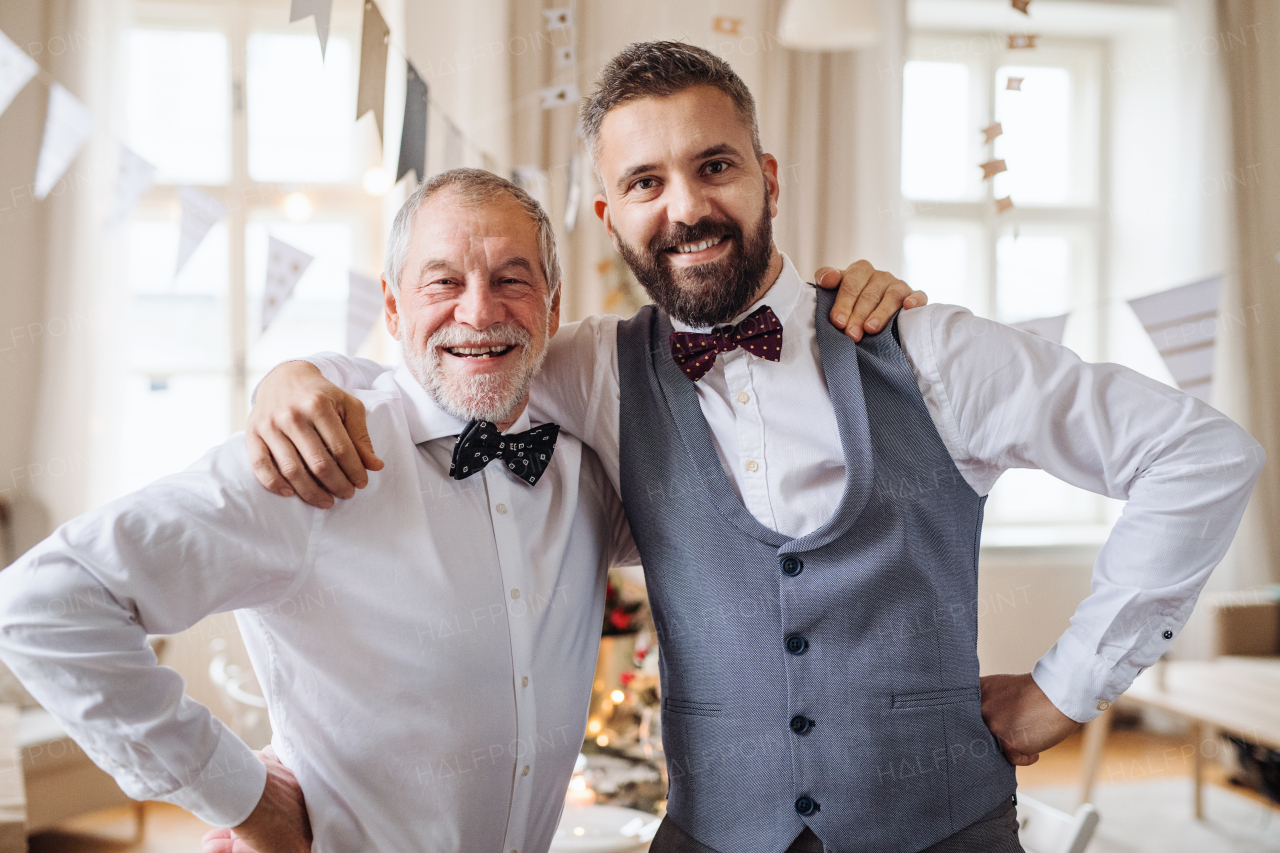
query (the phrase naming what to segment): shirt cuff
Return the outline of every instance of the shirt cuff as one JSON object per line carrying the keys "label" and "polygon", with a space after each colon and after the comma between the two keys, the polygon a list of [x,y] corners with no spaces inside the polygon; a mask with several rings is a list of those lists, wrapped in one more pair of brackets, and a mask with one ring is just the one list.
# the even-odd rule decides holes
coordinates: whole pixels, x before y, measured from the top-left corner
{"label": "shirt cuff", "polygon": [[1149,637],[1118,663],[1090,651],[1069,629],[1036,664],[1032,672],[1033,679],[1054,705],[1065,715],[1079,723],[1089,722],[1108,709],[1142,671],[1157,661],[1168,648],[1175,632],[1181,625],[1177,619],[1168,617],[1153,621],[1154,629]]}
{"label": "shirt cuff", "polygon": [[250,748],[224,725],[220,725],[220,736],[218,746],[206,764],[193,773],[187,786],[157,799],[179,806],[214,827],[225,828],[237,826],[247,819],[260,801],[266,782],[266,767]]}

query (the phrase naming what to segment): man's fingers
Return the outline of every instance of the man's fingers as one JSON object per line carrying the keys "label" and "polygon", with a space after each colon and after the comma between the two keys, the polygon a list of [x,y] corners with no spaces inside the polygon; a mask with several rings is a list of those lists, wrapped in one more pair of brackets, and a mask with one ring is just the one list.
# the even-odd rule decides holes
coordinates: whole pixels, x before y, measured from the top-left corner
{"label": "man's fingers", "polygon": [[247,430],[245,438],[246,446],[251,468],[259,482],[270,492],[283,497],[292,497],[295,492],[279,471],[274,462],[268,446],[256,433]]}
{"label": "man's fingers", "polygon": [[201,842],[202,853],[233,853],[234,847],[234,838],[230,829],[214,829],[204,835]]}
{"label": "man's fingers", "polygon": [[[335,413],[325,413],[315,419],[315,428],[324,446],[327,454],[337,466],[337,470],[324,467],[325,459],[317,454],[317,460],[326,474],[321,480],[329,491],[339,497],[346,499],[353,497],[356,489],[364,488],[368,481],[364,466],[352,437],[348,435],[349,426],[339,419]],[[320,475],[313,469],[313,474]]]}
{"label": "man's fingers", "polygon": [[911,309],[922,307],[928,304],[928,296],[924,291],[916,290],[912,290],[910,295],[904,301],[904,308]]}
{"label": "man's fingers", "polygon": [[873,334],[883,328],[883,322],[872,323],[873,314],[885,298],[891,286],[896,280],[891,274],[877,271],[870,278],[859,294],[853,307],[846,330],[856,327]]}
{"label": "man's fingers", "polygon": [[332,507],[334,503],[334,498],[314,480],[303,463],[292,441],[287,437],[275,430],[264,436],[276,466],[302,500],[315,507],[325,509]]}
{"label": "man's fingers", "polygon": [[[911,288],[905,283],[886,273],[876,275],[864,293],[880,286],[876,279],[883,275],[890,279],[882,292],[881,297],[870,311],[862,326],[870,333],[876,333],[883,329],[911,293]],[[860,298],[855,313],[862,307],[863,298]]]}
{"label": "man's fingers", "polygon": [[[352,396],[349,403],[345,420],[347,431],[359,456],[362,473],[364,468],[376,471],[383,469],[384,464],[374,451],[372,441],[366,426],[366,411],[362,402]],[[364,480],[367,484],[367,475]]]}
{"label": "man's fingers", "polygon": [[858,261],[845,270],[840,281],[840,287],[830,313],[831,322],[839,328],[843,328],[855,340],[860,340],[862,335],[861,322],[854,322],[850,316],[861,293],[876,271],[867,261]]}
{"label": "man's fingers", "polygon": [[[337,412],[326,406],[321,410],[304,414],[293,410],[279,421],[278,428],[293,446],[311,476],[331,494],[343,498],[351,498],[355,492],[355,487],[347,477],[341,465],[336,461],[328,439],[330,435],[336,440],[339,435],[345,437],[345,429]],[[277,459],[277,463],[301,495],[302,490]],[[357,459],[353,448],[348,448],[352,459]]]}
{"label": "man's fingers", "polygon": [[839,270],[829,267],[823,267],[815,272],[814,282],[825,289],[830,289],[836,287],[840,282],[838,275]]}

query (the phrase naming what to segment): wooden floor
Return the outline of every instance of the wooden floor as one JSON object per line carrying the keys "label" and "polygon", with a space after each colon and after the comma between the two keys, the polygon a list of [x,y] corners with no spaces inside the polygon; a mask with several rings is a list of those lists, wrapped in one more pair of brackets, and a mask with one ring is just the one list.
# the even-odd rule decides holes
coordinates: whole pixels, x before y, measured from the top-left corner
{"label": "wooden floor", "polygon": [[[193,853],[200,849],[200,839],[208,829],[204,823],[175,807],[160,803],[149,803],[147,807],[147,836],[140,845],[132,841],[133,828],[132,815],[128,809],[109,810],[79,819],[67,825],[62,832],[41,834],[31,837],[31,853]],[[1190,762],[1185,759],[1187,738],[1120,729],[1112,732],[1108,740],[1099,777],[1100,783],[1150,780],[1187,777],[1187,808],[1191,809]],[[1082,736],[1077,734],[1041,757],[1035,765],[1018,770],[1019,787],[1078,785],[1082,750]],[[1207,779],[1275,808],[1266,798],[1230,784],[1217,764],[1210,764]]]}

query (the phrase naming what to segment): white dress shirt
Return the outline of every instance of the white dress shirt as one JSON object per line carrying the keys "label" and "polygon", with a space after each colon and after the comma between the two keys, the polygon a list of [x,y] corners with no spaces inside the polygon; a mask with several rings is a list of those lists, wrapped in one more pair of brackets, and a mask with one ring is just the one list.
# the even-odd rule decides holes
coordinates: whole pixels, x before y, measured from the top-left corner
{"label": "white dress shirt", "polygon": [[[1033,668],[1034,680],[1064,714],[1082,723],[1093,718],[1129,686],[1141,669],[1156,662],[1188,618],[1203,584],[1229,546],[1265,457],[1261,446],[1229,419],[1194,398],[1116,364],[1085,364],[1070,350],[952,306],[932,305],[898,314],[898,332],[932,420],[964,479],[980,495],[987,495],[999,476],[1009,468],[1040,468],[1073,485],[1129,502],[1095,562],[1092,593],[1077,609],[1070,627]],[[821,526],[838,506],[844,486],[844,458],[816,339],[816,294],[784,256],[784,269],[764,298],[745,309],[734,324],[767,303],[784,326],[781,362],[766,361],[739,349],[722,355],[695,387],[719,457],[745,506],[763,525],[796,538]],[[571,430],[597,451],[614,485],[619,482],[619,394],[615,316],[596,316],[560,327],[532,393],[532,411]],[[346,387],[365,387],[387,367],[324,353],[311,359],[331,381]]]}
{"label": "white dress shirt", "polygon": [[[583,736],[601,627],[606,569],[635,559],[619,500],[595,454],[563,430],[543,479],[531,488],[498,463],[461,482],[448,477],[454,438],[464,424],[438,408],[403,367],[362,392],[372,437],[388,466],[354,499],[324,511],[267,493],[252,476],[239,434],[189,468],[64,525],[0,576],[0,655],[36,697],[131,797],[174,802],[216,826],[236,825],[249,815],[263,791],[265,772],[246,745],[183,692],[179,674],[156,665],[145,635],[182,631],[208,614],[234,609],[269,708],[277,753],[296,774],[310,811],[317,853],[368,851],[547,851]],[[526,412],[511,431],[530,428]]]}

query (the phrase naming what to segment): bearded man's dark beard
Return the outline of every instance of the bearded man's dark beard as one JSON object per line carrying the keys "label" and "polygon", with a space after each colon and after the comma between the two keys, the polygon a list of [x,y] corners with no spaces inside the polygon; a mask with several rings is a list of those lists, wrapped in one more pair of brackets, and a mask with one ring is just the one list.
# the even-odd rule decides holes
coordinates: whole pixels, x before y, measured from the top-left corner
{"label": "bearded man's dark beard", "polygon": [[[742,227],[732,219],[722,221],[705,218],[691,226],[678,223],[652,239],[644,252],[629,245],[619,237],[619,251],[653,302],[676,320],[693,327],[708,327],[728,323],[752,303],[772,259],[772,237],[769,198],[766,192],[760,221],[749,239],[744,239]],[[718,237],[731,238],[735,244],[727,256],[714,262],[687,268],[674,267],[669,260],[669,250],[678,245],[700,242]]]}

